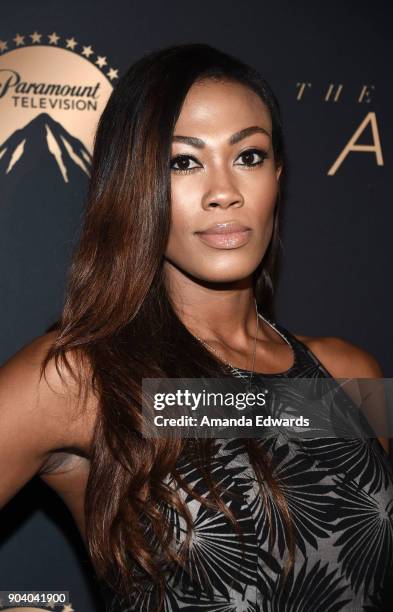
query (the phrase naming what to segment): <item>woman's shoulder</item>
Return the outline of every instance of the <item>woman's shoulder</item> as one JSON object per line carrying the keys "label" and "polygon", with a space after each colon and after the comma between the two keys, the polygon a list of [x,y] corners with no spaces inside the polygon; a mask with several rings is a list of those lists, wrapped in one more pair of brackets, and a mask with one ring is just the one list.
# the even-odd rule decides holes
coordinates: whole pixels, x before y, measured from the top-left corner
{"label": "woman's shoulder", "polygon": [[331,374],[334,378],[383,378],[383,373],[377,360],[373,354],[356,344],[339,337],[330,336],[326,337],[309,336],[293,333],[294,336],[309,348]]}
{"label": "woman's shoulder", "polygon": [[[2,419],[17,423],[28,432],[28,428],[37,436],[42,431],[42,439],[47,437],[47,443],[58,447],[71,446],[80,437],[80,433],[93,418],[96,411],[97,400],[90,392],[83,403],[78,393],[79,385],[61,360],[57,365],[52,357],[49,361],[42,377],[41,372],[41,365],[45,356],[57,337],[58,331],[53,330],[35,338],[23,346],[0,367],[0,410]],[[76,368],[81,361],[75,352],[70,351],[67,356],[72,369]]]}
{"label": "woman's shoulder", "polygon": [[[79,394],[75,380],[60,363],[58,370],[52,357],[49,361],[44,376],[41,376],[41,364],[56,337],[56,332],[52,331],[36,338],[21,348],[0,367],[0,464],[2,468],[0,480],[0,509],[35,475],[61,470],[65,472],[63,480],[58,475],[57,482],[58,492],[62,494],[77,517],[81,517],[80,502],[82,498],[79,494],[86,479],[87,463],[80,458],[89,455],[96,413],[95,404],[90,394],[87,401]],[[71,363],[75,358],[75,354],[70,354]]]}
{"label": "woman's shoulder", "polygon": [[[313,354],[317,357],[322,364],[335,379],[383,379],[384,375],[379,363],[373,354],[361,347],[340,337],[313,337],[296,334],[292,334],[299,340],[310,349]],[[380,431],[388,431],[386,407],[382,400],[381,407],[380,418],[379,422],[381,427]],[[360,391],[364,408],[367,406],[367,397],[370,392],[375,393],[376,389],[372,388],[368,389],[362,385]],[[379,441],[386,452],[389,453],[389,439],[386,435],[382,436],[378,436]],[[346,391],[354,400],[355,398],[351,394],[351,390],[347,386]],[[374,418],[376,418],[375,407],[373,407]]]}

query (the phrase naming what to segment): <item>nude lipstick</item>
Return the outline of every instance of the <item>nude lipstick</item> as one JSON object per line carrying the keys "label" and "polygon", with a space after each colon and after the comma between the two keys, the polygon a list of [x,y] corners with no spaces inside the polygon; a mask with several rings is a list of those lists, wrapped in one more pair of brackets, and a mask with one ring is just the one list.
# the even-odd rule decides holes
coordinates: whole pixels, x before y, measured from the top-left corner
{"label": "nude lipstick", "polygon": [[221,249],[230,249],[237,248],[244,245],[249,241],[252,229],[236,221],[225,222],[217,223],[203,230],[195,232],[198,237],[206,244],[214,248]]}

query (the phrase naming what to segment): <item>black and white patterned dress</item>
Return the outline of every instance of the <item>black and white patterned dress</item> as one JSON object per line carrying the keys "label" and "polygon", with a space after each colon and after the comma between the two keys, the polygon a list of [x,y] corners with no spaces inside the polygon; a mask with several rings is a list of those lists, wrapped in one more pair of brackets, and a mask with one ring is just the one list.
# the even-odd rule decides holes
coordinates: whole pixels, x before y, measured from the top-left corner
{"label": "black and white patterned dress", "polygon": [[[275,529],[273,548],[269,548],[269,526],[266,509],[260,495],[256,478],[241,438],[216,440],[217,450],[213,463],[214,477],[220,484],[237,493],[239,497],[227,503],[236,516],[244,534],[245,556],[237,535],[224,513],[208,509],[183,492],[183,496],[193,516],[193,534],[188,572],[176,570],[167,573],[164,612],[328,612],[344,611],[349,612],[393,610],[393,478],[392,467],[377,439],[356,436],[352,439],[316,438],[307,440],[291,439],[280,434],[259,440],[262,448],[274,458],[274,476],[280,480],[294,522],[296,541],[295,562],[283,589],[281,580],[287,547],[286,537],[280,512],[270,491],[269,496],[269,510]],[[254,381],[285,377],[332,378],[308,347],[280,325],[260,316],[293,348],[294,363],[287,371],[276,374],[257,374]],[[106,592],[107,612],[157,612],[155,589],[147,588],[143,595],[131,596],[128,601],[122,600],[111,592]],[[203,494],[205,482],[189,458],[181,458],[178,469],[188,484]],[[173,509],[165,508],[175,526],[176,537],[180,543],[185,533],[185,523]],[[236,368],[233,375],[246,378],[250,373]]]}

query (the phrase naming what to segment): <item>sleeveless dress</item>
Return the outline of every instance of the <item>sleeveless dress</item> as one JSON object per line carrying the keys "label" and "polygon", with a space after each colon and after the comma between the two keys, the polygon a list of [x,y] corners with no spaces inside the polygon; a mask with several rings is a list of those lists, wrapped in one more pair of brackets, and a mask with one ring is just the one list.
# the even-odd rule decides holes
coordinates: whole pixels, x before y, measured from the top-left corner
{"label": "sleeveless dress", "polygon": [[[244,535],[243,548],[231,523],[224,513],[208,509],[184,492],[180,491],[193,517],[193,533],[188,573],[178,568],[168,572],[163,610],[169,612],[329,612],[343,611],[349,612],[393,610],[393,470],[384,450],[376,438],[354,436],[354,439],[316,438],[307,440],[291,439],[279,433],[273,437],[261,439],[261,448],[274,459],[274,476],[279,479],[292,517],[295,531],[295,560],[283,587],[282,577],[287,548],[287,538],[280,510],[270,491],[268,495],[269,514],[274,525],[274,542],[269,546],[269,525],[265,502],[261,498],[255,473],[240,438],[217,439],[213,464],[215,481],[236,493],[237,497],[226,502],[235,515]],[[293,350],[294,362],[286,372],[253,375],[253,382],[290,377],[333,378],[308,347],[282,326],[270,321],[260,314],[261,318],[284,339]],[[125,600],[103,586],[106,612],[158,612],[156,591],[148,586],[143,594],[132,595]],[[189,459],[180,457],[179,471],[188,484],[202,494],[207,490],[201,475]],[[183,518],[171,508],[163,507],[163,512],[174,523],[177,542],[183,541],[186,528]],[[250,372],[231,367],[234,376],[248,379]]]}

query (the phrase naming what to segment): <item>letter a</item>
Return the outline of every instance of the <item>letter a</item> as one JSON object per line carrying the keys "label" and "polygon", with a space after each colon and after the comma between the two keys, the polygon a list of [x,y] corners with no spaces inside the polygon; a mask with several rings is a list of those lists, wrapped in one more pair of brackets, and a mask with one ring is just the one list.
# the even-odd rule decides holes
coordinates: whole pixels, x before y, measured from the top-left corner
{"label": "letter a", "polygon": [[[375,112],[369,112],[351,138],[327,173],[330,176],[334,175],[346,157],[351,152],[375,152],[376,160],[379,166],[384,165],[381,146]],[[367,145],[365,144],[355,144],[369,123],[371,124],[372,135],[374,144]]]}

